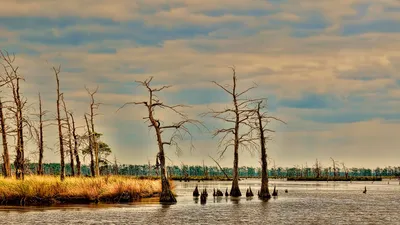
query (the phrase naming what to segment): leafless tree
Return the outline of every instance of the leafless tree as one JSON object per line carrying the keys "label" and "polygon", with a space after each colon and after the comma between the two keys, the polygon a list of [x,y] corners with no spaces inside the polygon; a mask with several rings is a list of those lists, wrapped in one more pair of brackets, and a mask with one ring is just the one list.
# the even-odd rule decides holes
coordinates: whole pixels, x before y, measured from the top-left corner
{"label": "leafless tree", "polygon": [[316,174],[316,178],[320,178],[322,170],[322,168],[321,164],[318,160],[317,158],[316,161],[314,165],[314,173]]}
{"label": "leafless tree", "polygon": [[78,150],[78,136],[76,131],[77,127],[75,126],[75,122],[74,117],[72,112],[69,113],[71,119],[72,125],[72,134],[74,142],[74,152],[76,163],[76,172],[77,176],[81,176],[81,163]]}
{"label": "leafless tree", "polygon": [[100,103],[96,103],[94,97],[98,90],[98,86],[94,91],[90,91],[86,86],[85,88],[90,96],[91,100],[90,107],[90,122],[91,130],[90,135],[91,137],[92,147],[94,159],[94,165],[95,171],[94,176],[98,176],[100,175],[99,164],[99,154],[98,150],[99,146],[98,147],[97,137],[94,124],[94,117],[98,114],[95,114],[94,110],[98,109]]}
{"label": "leafless tree", "polygon": [[15,60],[15,54],[10,55],[7,51],[0,51],[1,66],[3,66],[5,77],[2,77],[3,83],[8,85],[12,91],[15,107],[11,107],[9,108],[15,115],[17,139],[16,150],[16,159],[14,163],[15,164],[16,178],[19,179],[24,179],[24,135],[23,131],[25,119],[23,116],[23,109],[26,104],[26,100],[23,99],[20,92],[20,81],[24,79],[19,75],[18,71],[19,67],[14,66]]}
{"label": "leafless tree", "polygon": [[70,119],[70,115],[67,109],[66,104],[64,99],[64,95],[62,95],[62,98],[61,98],[65,115],[66,126],[67,130],[66,139],[68,146],[70,159],[71,175],[71,176],[75,176],[75,171],[74,156],[74,152],[72,142],[72,132]]}
{"label": "leafless tree", "polygon": [[[148,101],[136,102],[130,102],[126,103],[117,110],[119,110],[127,105],[133,104],[136,105],[144,105],[146,108],[149,116],[142,118],[149,123],[149,127],[154,129],[157,140],[159,151],[157,155],[157,163],[161,169],[161,173],[162,191],[160,197],[160,202],[177,202],[170,188],[170,184],[167,178],[166,169],[165,158],[164,145],[174,145],[179,152],[179,147],[177,140],[182,140],[184,134],[188,134],[191,138],[191,134],[189,130],[186,125],[190,124],[194,125],[201,124],[199,121],[190,119],[189,120],[188,116],[180,111],[181,108],[185,107],[185,105],[168,105],[160,101],[157,95],[157,93],[172,86],[164,86],[157,88],[153,88],[149,86],[153,78],[151,77],[143,81],[135,81],[147,89],[149,96]],[[171,125],[164,125],[163,122],[156,118],[156,113],[155,112],[156,108],[165,109],[170,110],[180,116],[181,120],[178,122]],[[173,132],[172,136],[170,137],[169,141],[164,141],[163,138],[162,133],[168,130],[172,130]]]}
{"label": "leafless tree", "polygon": [[[237,197],[242,196],[239,187],[239,175],[238,171],[239,159],[239,148],[241,147],[249,150],[254,149],[258,146],[257,142],[258,138],[252,136],[253,132],[256,127],[251,123],[250,118],[255,114],[254,109],[249,108],[250,105],[255,102],[261,99],[252,99],[244,98],[244,95],[256,86],[253,86],[243,91],[239,92],[237,86],[237,82],[236,71],[234,67],[231,67],[233,74],[233,86],[227,85],[224,86],[214,81],[212,82],[219,87],[232,97],[232,106],[221,111],[211,110],[213,111],[202,114],[204,115],[210,115],[214,118],[221,120],[232,125],[230,128],[217,129],[214,133],[214,137],[222,135],[219,144],[219,148],[223,148],[220,154],[221,158],[229,147],[233,147],[234,152],[233,173],[233,178],[230,196]],[[243,130],[246,132],[239,132]]]}
{"label": "leafless tree", "polygon": [[37,171],[38,175],[42,175],[44,174],[43,167],[44,146],[43,133],[43,116],[44,116],[46,112],[42,110],[42,102],[40,93],[38,94],[39,100],[39,115],[38,113],[39,121],[38,142],[39,158],[38,163],[38,167]]}
{"label": "leafless tree", "polygon": [[262,176],[261,190],[260,191],[259,197],[263,199],[267,199],[271,198],[268,187],[268,165],[267,161],[266,142],[272,139],[265,134],[272,132],[276,132],[275,131],[267,128],[271,120],[275,120],[286,124],[285,122],[278,118],[271,116],[269,116],[266,110],[266,104],[263,105],[263,100],[262,100],[257,103],[256,110],[256,114],[254,118],[256,126],[257,127],[260,141],[261,153]]}
{"label": "leafless tree", "polygon": [[1,97],[0,99],[0,125],[2,137],[3,151],[2,157],[3,159],[3,175],[6,177],[11,177],[11,169],[9,153],[8,151],[7,134],[5,122],[5,117],[3,111],[3,103]]}
{"label": "leafless tree", "polygon": [[60,102],[62,95],[60,92],[60,88],[59,75],[61,71],[61,66],[57,67],[59,68],[53,67],[53,70],[56,78],[57,90],[57,100],[56,105],[57,103],[57,118],[58,128],[59,138],[60,158],[60,168],[61,166],[60,177],[61,181],[63,181],[65,178],[65,167],[64,150],[63,137],[62,124],[62,120],[60,112]]}
{"label": "leafless tree", "polygon": [[349,169],[346,167],[344,162],[340,163],[342,164],[342,167],[345,174],[345,178],[348,179],[348,177]]}
{"label": "leafless tree", "polygon": [[330,158],[332,161],[334,175],[335,178],[337,175],[337,169],[336,165],[338,164],[331,156]]}
{"label": "leafless tree", "polygon": [[88,146],[90,154],[90,168],[92,177],[94,177],[96,176],[95,167],[94,156],[93,151],[92,132],[90,128],[88,119],[86,115],[86,113],[84,116],[87,128]]}

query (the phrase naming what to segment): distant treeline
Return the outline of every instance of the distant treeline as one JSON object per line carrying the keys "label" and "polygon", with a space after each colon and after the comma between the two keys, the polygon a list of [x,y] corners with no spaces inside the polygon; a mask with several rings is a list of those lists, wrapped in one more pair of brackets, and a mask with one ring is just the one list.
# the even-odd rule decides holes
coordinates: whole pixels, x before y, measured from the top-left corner
{"label": "distant treeline", "polygon": [[[312,168],[298,168],[294,167],[290,168],[283,168],[281,167],[269,169],[268,173],[270,177],[283,178],[287,178],[294,177],[298,178],[329,177],[361,177],[374,176],[378,177],[395,176],[400,177],[400,166],[398,167],[389,167],[372,169],[366,168],[352,168],[341,171],[338,167],[334,171],[331,167],[318,169]],[[159,168],[154,165],[133,165],[121,164],[119,165],[106,165],[100,167],[100,172],[102,175],[113,174],[135,176],[159,176]],[[182,166],[167,166],[167,172],[169,176],[179,176],[183,177],[188,176],[209,176],[222,177],[226,175],[216,166],[191,166],[186,165]],[[239,177],[261,177],[261,167],[244,167],[239,167]],[[44,174],[51,175],[60,175],[60,163],[45,163],[43,166]],[[30,163],[25,165],[27,174],[36,174],[38,163]],[[81,171],[83,176],[90,176],[90,169],[89,165],[82,165]],[[225,167],[223,170],[229,177],[233,177],[233,169]],[[66,165],[66,175],[71,175],[71,169],[69,165]],[[12,170],[14,170],[14,166],[12,164]]]}

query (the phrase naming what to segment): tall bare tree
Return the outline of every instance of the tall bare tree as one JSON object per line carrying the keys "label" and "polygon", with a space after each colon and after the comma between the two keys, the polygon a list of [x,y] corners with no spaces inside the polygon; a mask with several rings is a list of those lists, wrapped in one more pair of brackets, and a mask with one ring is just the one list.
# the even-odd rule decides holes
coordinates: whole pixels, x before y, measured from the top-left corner
{"label": "tall bare tree", "polygon": [[5,122],[5,116],[3,112],[3,103],[1,97],[0,99],[0,127],[2,136],[3,152],[2,156],[3,158],[3,175],[6,177],[11,177],[11,169],[9,153],[8,151],[7,134]]}
{"label": "tall bare tree", "polygon": [[[219,153],[221,158],[229,147],[233,147],[234,154],[233,171],[233,178],[230,196],[237,197],[241,196],[241,192],[239,188],[239,175],[238,171],[239,159],[239,148],[241,147],[250,150],[256,148],[258,138],[252,136],[255,126],[250,122],[251,117],[255,114],[254,109],[250,109],[250,105],[255,102],[261,99],[256,99],[242,98],[246,93],[255,87],[255,85],[240,92],[237,87],[237,82],[236,71],[234,67],[231,67],[233,74],[233,85],[226,85],[224,86],[214,81],[212,82],[232,97],[232,106],[223,110],[217,111],[213,110],[210,112],[205,113],[202,115],[210,115],[214,118],[221,120],[232,125],[230,128],[217,129],[214,133],[214,137],[221,135],[222,136],[219,143],[219,147],[224,149]],[[240,132],[242,127],[246,132]]]}
{"label": "tall bare tree", "polygon": [[100,103],[96,103],[95,100],[94,96],[97,92],[98,90],[98,86],[94,91],[90,91],[86,86],[85,88],[90,96],[91,100],[90,107],[90,119],[91,131],[90,133],[93,152],[94,157],[95,175],[95,176],[99,176],[100,175],[99,164],[99,148],[98,144],[97,137],[94,124],[94,117],[98,114],[95,114],[94,110],[98,109]]}
{"label": "tall bare tree", "polygon": [[38,94],[39,98],[39,123],[38,142],[38,146],[39,154],[38,167],[37,171],[38,175],[42,175],[44,174],[43,167],[44,146],[43,133],[43,117],[45,113],[42,109],[42,102],[40,93]]}
{"label": "tall bare tree", "polygon": [[61,71],[61,66],[57,67],[59,68],[53,67],[53,70],[56,78],[57,90],[57,99],[56,103],[57,107],[57,118],[58,128],[59,138],[60,158],[60,168],[61,166],[60,177],[60,178],[62,182],[65,178],[65,161],[64,154],[65,156],[64,149],[63,137],[62,124],[62,120],[60,110],[60,102],[62,93],[60,93],[60,88],[59,75]]}
{"label": "tall bare tree", "polygon": [[285,123],[285,122],[275,117],[269,116],[268,115],[266,111],[261,111],[266,108],[266,107],[265,103],[263,106],[263,101],[258,101],[260,102],[257,102],[255,119],[257,126],[259,135],[261,151],[261,156],[262,176],[261,189],[259,195],[259,197],[263,199],[267,199],[271,198],[268,187],[268,167],[266,147],[266,142],[271,139],[269,138],[271,137],[265,135],[270,132],[275,132],[275,131],[267,128],[270,122],[270,120],[276,120]]}
{"label": "tall bare tree", "polygon": [[87,128],[88,145],[89,149],[90,157],[90,168],[92,177],[94,177],[96,176],[95,167],[94,157],[93,150],[93,144],[92,133],[90,128],[88,119],[86,115],[86,113],[84,116]]}
{"label": "tall bare tree", "polygon": [[64,95],[62,95],[62,98],[61,98],[64,110],[65,115],[65,119],[67,127],[67,133],[66,135],[68,147],[70,159],[71,175],[71,176],[75,176],[75,172],[74,157],[74,152],[72,142],[72,132],[70,119],[70,115],[67,109],[64,97]]}
{"label": "tall bare tree", "polygon": [[9,108],[15,115],[17,137],[16,140],[16,159],[14,163],[15,167],[16,177],[18,179],[24,179],[25,170],[24,167],[24,135],[23,130],[24,126],[23,109],[26,103],[26,100],[23,100],[20,91],[20,81],[24,79],[19,75],[18,71],[19,67],[14,66],[15,60],[15,54],[10,55],[7,51],[0,51],[1,64],[4,68],[5,78],[3,78],[3,82],[8,84],[12,91],[15,108]]}
{"label": "tall bare tree", "polygon": [[72,132],[74,143],[74,152],[76,163],[76,172],[77,176],[81,176],[81,164],[78,149],[78,135],[77,135],[74,117],[72,113],[69,113],[70,115],[71,120],[72,124]]}
{"label": "tall bare tree", "polygon": [[[191,124],[196,125],[201,123],[196,120],[189,119],[187,115],[178,110],[186,106],[184,105],[168,105],[160,101],[156,93],[157,93],[172,86],[164,86],[157,88],[153,88],[149,86],[153,78],[152,76],[144,81],[135,81],[147,89],[149,96],[148,101],[136,102],[130,102],[126,103],[117,110],[119,110],[127,105],[131,104],[138,105],[142,105],[146,107],[148,114],[148,116],[144,118],[146,123],[148,122],[150,128],[154,128],[155,133],[159,150],[157,157],[156,163],[160,168],[160,173],[162,185],[162,191],[160,195],[160,202],[176,202],[176,199],[171,191],[170,184],[167,178],[166,170],[165,157],[166,159],[164,148],[165,145],[172,145],[176,147],[179,152],[180,149],[177,140],[182,139],[184,134],[188,134],[191,138],[191,134],[186,125]],[[181,118],[179,122],[174,123],[170,125],[164,125],[163,122],[156,118],[155,113],[156,108],[164,109],[168,109],[177,114]],[[168,130],[172,130],[173,132],[169,140],[170,141],[164,141],[163,138],[162,133]]]}

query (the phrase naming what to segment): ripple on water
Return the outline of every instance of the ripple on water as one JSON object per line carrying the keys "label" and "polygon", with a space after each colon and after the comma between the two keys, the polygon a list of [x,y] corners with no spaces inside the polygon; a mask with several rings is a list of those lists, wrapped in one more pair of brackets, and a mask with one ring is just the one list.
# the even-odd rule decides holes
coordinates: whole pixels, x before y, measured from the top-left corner
{"label": "ripple on water", "polygon": [[[4,207],[0,209],[0,224],[170,224],[303,224],[400,224],[400,185],[387,185],[387,181],[370,183],[358,182],[349,183],[343,182],[289,182],[272,180],[271,184],[276,186],[279,191],[279,197],[265,202],[261,201],[256,197],[250,198],[242,197],[233,199],[224,197],[214,198],[211,193],[214,187],[223,190],[230,187],[230,182],[200,182],[176,183],[176,190],[178,203],[173,205],[160,205],[152,199],[140,203],[108,206],[100,205],[89,206],[45,207],[32,207],[28,208],[12,207]],[[206,187],[209,193],[206,205],[202,205],[192,197],[192,191],[197,184],[201,188]],[[243,195],[250,185],[256,193],[261,183],[257,180],[245,180],[240,182]],[[365,185],[368,190],[367,194],[361,193]],[[284,193],[283,189],[288,189],[289,193]]]}

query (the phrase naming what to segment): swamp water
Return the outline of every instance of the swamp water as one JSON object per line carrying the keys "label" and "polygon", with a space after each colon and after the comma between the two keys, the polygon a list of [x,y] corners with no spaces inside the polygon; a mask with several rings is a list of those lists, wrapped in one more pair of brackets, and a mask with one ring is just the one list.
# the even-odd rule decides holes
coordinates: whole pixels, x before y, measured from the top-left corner
{"label": "swamp water", "polygon": [[[399,181],[395,180],[378,182],[309,182],[270,180],[271,192],[275,184],[280,195],[265,202],[259,200],[256,196],[260,186],[260,180],[240,180],[240,185],[243,197],[239,198],[221,197],[212,197],[213,188],[219,188],[224,194],[226,188],[230,188],[231,182],[183,182],[175,181],[178,204],[171,205],[160,205],[156,199],[146,199],[141,202],[130,204],[50,207],[0,207],[0,224],[170,224],[305,224],[400,224],[400,188]],[[205,205],[200,205],[200,199],[195,200],[191,194],[197,184],[200,192],[206,186],[209,195]],[[252,198],[245,198],[246,190],[250,185],[255,196]],[[364,186],[367,186],[367,193],[363,195]],[[285,193],[284,189],[288,189],[288,193]]]}

